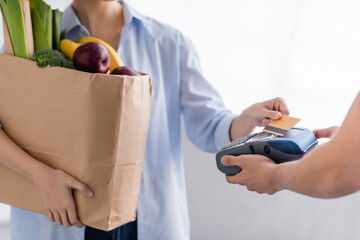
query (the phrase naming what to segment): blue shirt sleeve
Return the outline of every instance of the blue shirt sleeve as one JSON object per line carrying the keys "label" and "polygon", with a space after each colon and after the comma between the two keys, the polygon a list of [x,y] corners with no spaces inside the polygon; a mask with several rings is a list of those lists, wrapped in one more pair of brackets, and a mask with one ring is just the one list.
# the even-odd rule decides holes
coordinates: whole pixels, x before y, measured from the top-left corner
{"label": "blue shirt sleeve", "polygon": [[181,35],[180,40],[180,101],[184,124],[187,135],[191,142],[192,142],[203,151],[212,152],[216,152],[222,148],[226,143],[230,142],[229,130],[232,122],[236,115],[229,110],[225,108],[223,101],[218,93],[205,78],[201,70],[200,61],[194,46],[190,40],[182,36]]}

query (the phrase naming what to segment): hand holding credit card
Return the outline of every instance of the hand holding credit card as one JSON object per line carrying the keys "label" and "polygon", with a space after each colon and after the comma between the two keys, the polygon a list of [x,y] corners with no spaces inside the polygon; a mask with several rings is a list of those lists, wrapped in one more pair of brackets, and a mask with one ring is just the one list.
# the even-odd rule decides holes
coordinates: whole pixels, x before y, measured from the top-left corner
{"label": "hand holding credit card", "polygon": [[282,136],[287,132],[300,121],[300,119],[283,115],[280,119],[274,120],[269,123],[262,131]]}

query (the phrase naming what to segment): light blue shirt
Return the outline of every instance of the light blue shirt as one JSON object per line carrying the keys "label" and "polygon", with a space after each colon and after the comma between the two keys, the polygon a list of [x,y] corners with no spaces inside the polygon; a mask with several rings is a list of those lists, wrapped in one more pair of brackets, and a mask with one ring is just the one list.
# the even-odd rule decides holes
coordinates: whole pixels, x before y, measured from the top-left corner
{"label": "light blue shirt", "polygon": [[[182,156],[181,139],[181,122],[183,121],[188,138],[199,148],[208,152],[215,152],[230,141],[229,136],[230,125],[235,115],[225,108],[222,99],[216,91],[203,76],[198,56],[191,41],[182,35],[178,30],[138,13],[123,1],[125,24],[122,30],[118,53],[125,64],[150,75],[152,79],[153,93],[153,98],[149,128],[138,207],[138,240],[181,240],[190,238],[189,227],[189,221]],[[47,216],[12,207],[11,216],[12,240],[77,240],[84,239],[84,228],[71,227],[65,228],[49,221]],[[88,30],[80,23],[72,8],[68,7],[64,12],[63,21],[63,27],[67,32],[67,38],[75,41],[80,37],[90,35]],[[213,164],[214,159],[209,159],[209,164]]]}

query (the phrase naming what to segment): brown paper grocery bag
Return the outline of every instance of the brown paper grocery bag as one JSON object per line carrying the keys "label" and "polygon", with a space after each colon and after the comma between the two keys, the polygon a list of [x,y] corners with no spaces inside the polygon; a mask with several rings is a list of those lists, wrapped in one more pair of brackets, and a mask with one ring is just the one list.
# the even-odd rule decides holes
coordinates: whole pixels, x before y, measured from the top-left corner
{"label": "brown paper grocery bag", "polygon": [[[150,77],[146,75],[137,77],[97,74],[93,74],[57,67],[38,68],[35,62],[5,54],[0,54],[0,120],[6,133],[20,146],[35,158],[54,168],[63,170],[88,185],[94,192],[94,197],[88,198],[76,191],[74,193],[80,220],[86,225],[103,230],[110,230],[135,219],[150,112],[151,98],[151,88]],[[43,203],[36,186],[28,179],[0,165],[0,202],[40,213],[45,213]]]}

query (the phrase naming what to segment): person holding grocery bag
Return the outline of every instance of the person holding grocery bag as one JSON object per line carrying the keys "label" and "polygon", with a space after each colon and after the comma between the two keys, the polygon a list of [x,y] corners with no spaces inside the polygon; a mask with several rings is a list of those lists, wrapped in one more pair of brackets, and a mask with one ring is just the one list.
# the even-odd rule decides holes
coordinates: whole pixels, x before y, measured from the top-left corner
{"label": "person holding grocery bag", "polygon": [[300,160],[276,165],[272,160],[265,156],[260,155],[224,156],[222,159],[222,163],[229,166],[240,166],[243,170],[235,175],[225,177],[229,183],[246,186],[248,190],[272,195],[279,191],[287,189],[305,195],[320,198],[335,198],[347,195],[360,190],[360,127],[358,123],[360,118],[360,92],[358,94],[340,127],[332,127],[323,129],[319,129],[314,131],[316,138],[330,138],[329,141],[317,147],[306,155]]}
{"label": "person holding grocery bag", "polygon": [[26,153],[11,140],[4,131],[0,131],[0,163],[31,179],[37,185],[49,216],[13,207],[11,211],[11,232],[14,240],[124,239],[156,240],[189,239],[189,222],[181,148],[181,121],[183,121],[188,138],[199,148],[208,152],[215,152],[231,140],[247,135],[257,126],[264,126],[272,120],[290,113],[283,99],[278,98],[255,104],[244,110],[241,115],[237,115],[226,109],[220,96],[202,74],[199,58],[191,41],[176,29],[138,13],[126,1],[84,0],[76,0],[64,11],[62,28],[66,33],[66,38],[75,41],[85,36],[92,36],[103,40],[113,47],[127,66],[149,74],[152,78],[153,98],[137,214],[137,220],[107,232],[83,226],[77,217],[76,208],[72,195],[73,188],[90,198],[94,194],[90,188],[63,171],[46,166]]}

